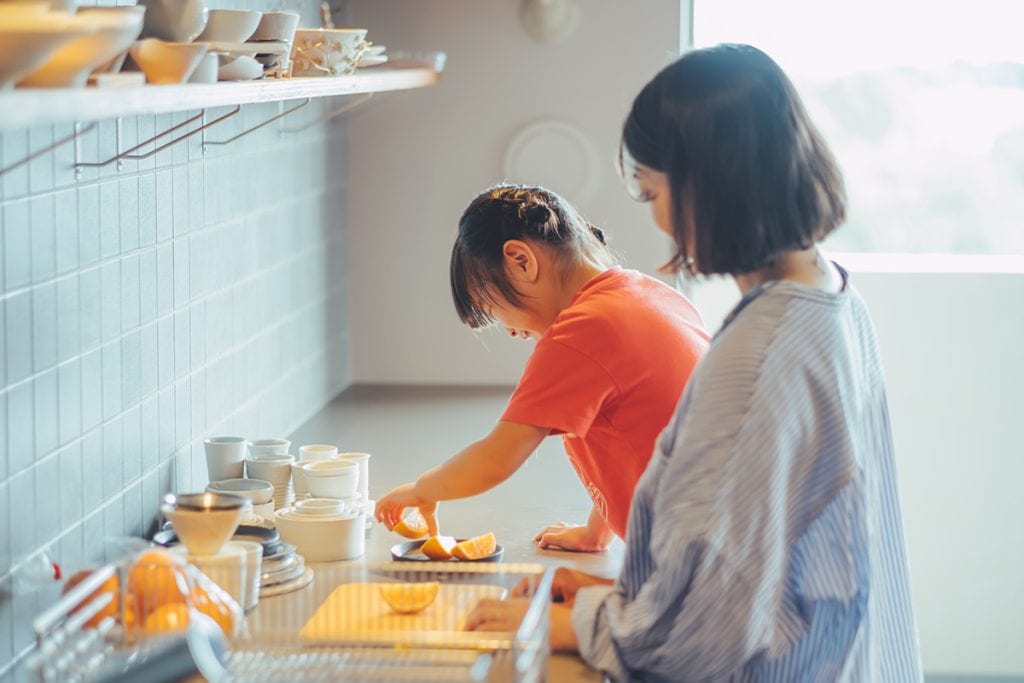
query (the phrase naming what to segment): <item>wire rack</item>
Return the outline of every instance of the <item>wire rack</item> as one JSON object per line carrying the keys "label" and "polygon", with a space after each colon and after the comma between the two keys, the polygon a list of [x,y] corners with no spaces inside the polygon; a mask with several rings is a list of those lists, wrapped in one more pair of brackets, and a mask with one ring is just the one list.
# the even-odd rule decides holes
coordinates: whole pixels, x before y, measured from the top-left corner
{"label": "wire rack", "polygon": [[[538,564],[448,563],[339,564],[316,567],[313,582],[302,590],[261,600],[228,641],[226,654],[204,661],[198,670],[210,681],[449,681],[514,682],[531,683],[546,679],[549,654],[548,639],[551,571]],[[126,628],[124,606],[134,604],[125,587],[131,585],[126,567],[108,566],[96,572],[35,621],[38,643],[34,666],[40,681],[103,681],[118,662],[132,662],[137,668],[153,650],[174,635],[165,630],[152,635],[137,616],[134,627]],[[465,630],[466,617],[481,599],[502,599],[515,592],[525,593],[523,617],[505,632],[478,633]],[[121,576],[120,616],[109,616],[110,595],[94,591],[116,575]],[[85,622],[105,611],[108,615],[90,627]]]}

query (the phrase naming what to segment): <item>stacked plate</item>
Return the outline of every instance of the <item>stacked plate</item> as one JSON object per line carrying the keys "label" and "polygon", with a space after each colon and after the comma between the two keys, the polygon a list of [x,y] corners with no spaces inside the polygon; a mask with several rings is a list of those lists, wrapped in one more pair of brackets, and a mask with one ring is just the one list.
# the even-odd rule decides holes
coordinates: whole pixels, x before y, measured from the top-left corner
{"label": "stacked plate", "polygon": [[260,597],[270,597],[300,589],[309,584],[313,576],[312,570],[306,567],[304,557],[296,552],[296,546],[288,543],[282,543],[277,552],[268,557],[264,556],[263,565],[263,571],[260,582]]}
{"label": "stacked plate", "polygon": [[[290,506],[294,503],[295,497],[295,493],[293,484],[290,477],[286,484],[282,485],[275,485],[273,495],[274,510]],[[273,516],[269,517],[272,521]]]}

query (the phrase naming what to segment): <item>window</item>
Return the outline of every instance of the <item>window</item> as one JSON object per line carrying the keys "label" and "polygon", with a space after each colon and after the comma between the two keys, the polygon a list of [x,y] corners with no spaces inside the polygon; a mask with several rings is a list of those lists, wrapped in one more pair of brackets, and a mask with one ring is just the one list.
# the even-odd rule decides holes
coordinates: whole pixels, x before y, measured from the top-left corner
{"label": "window", "polygon": [[698,47],[724,42],[745,42],[759,47],[775,59],[794,81],[811,115],[832,148],[844,172],[849,200],[849,222],[829,239],[830,250],[856,252],[1024,255],[1024,39],[1024,3],[1005,0],[941,3],[930,0],[859,0],[853,3],[830,0],[693,0],[693,43]]}

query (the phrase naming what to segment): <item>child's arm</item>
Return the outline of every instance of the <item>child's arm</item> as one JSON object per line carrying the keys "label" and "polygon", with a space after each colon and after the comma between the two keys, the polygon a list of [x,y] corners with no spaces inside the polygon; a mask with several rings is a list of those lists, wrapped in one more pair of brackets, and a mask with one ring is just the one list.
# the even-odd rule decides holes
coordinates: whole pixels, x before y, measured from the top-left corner
{"label": "child's arm", "polygon": [[390,530],[398,523],[405,508],[418,506],[427,521],[429,533],[436,534],[436,505],[438,501],[468,497],[487,491],[510,477],[527,459],[551,430],[547,428],[512,422],[500,421],[487,436],[471,444],[442,464],[427,471],[418,478],[415,483],[399,486],[377,501],[375,516]]}
{"label": "child's arm", "polygon": [[592,507],[586,526],[561,523],[549,526],[544,529],[535,536],[540,548],[556,547],[565,550],[583,552],[597,552],[605,550],[612,542],[615,536],[596,507]]}

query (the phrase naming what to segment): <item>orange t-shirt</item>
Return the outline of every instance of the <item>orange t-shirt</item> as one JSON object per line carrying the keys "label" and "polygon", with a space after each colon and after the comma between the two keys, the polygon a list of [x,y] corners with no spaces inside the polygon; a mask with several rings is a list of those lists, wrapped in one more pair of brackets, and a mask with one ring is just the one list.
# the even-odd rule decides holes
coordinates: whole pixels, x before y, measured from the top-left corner
{"label": "orange t-shirt", "polygon": [[614,267],[589,280],[538,341],[501,420],[550,428],[553,433],[560,433],[571,462],[595,504],[616,536],[624,537],[634,489],[652,454],[657,436],[668,423],[692,371],[708,347],[709,337],[697,309],[683,295],[661,282],[635,271]]}

